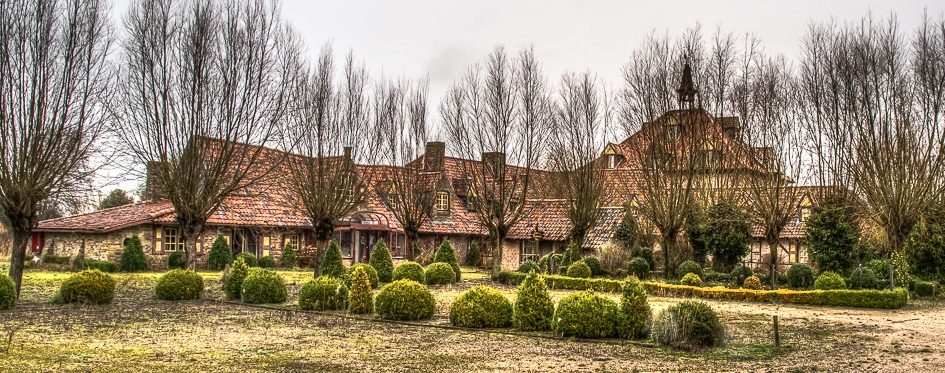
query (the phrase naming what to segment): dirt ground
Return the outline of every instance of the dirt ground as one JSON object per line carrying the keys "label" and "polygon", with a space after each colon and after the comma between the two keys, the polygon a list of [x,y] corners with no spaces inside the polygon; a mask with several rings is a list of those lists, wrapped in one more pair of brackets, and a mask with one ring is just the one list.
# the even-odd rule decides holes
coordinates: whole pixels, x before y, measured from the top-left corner
{"label": "dirt ground", "polygon": [[[446,329],[448,304],[465,288],[487,282],[480,274],[469,274],[462,284],[434,289],[440,311],[426,326],[403,325],[292,311],[294,298],[277,310],[219,302],[219,274],[205,273],[208,300],[175,303],[156,300],[151,293],[157,274],[118,275],[119,287],[115,303],[108,306],[59,306],[46,303],[66,274],[31,271],[26,279],[23,300],[16,310],[0,313],[0,371],[491,371],[945,371],[945,304],[940,301],[914,301],[900,311],[805,307],[735,302],[706,302],[719,311],[726,329],[726,344],[720,348],[696,352],[679,352],[655,346],[648,342],[632,343],[616,340],[592,342],[555,339],[548,334],[534,335],[508,334],[515,331],[471,331]],[[304,272],[282,272],[293,294],[312,274]],[[782,348],[772,347],[771,315],[780,316]],[[654,313],[682,299],[650,298]],[[566,292],[553,291],[553,297],[561,298]],[[503,287],[511,297],[515,289]]]}

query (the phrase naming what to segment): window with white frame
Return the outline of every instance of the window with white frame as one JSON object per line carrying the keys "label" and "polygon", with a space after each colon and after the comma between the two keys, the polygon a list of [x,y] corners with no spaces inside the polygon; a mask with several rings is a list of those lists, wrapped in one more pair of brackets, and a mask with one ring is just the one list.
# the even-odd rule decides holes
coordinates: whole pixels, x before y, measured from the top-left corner
{"label": "window with white frame", "polygon": [[520,262],[524,262],[530,260],[537,262],[539,260],[540,252],[539,245],[540,241],[536,240],[522,240],[520,246]]}
{"label": "window with white frame", "polygon": [[184,250],[184,242],[182,238],[179,233],[179,229],[172,227],[163,227],[163,247],[164,251],[180,251]]}
{"label": "window with white frame", "polygon": [[295,250],[299,250],[301,243],[301,239],[300,235],[296,234],[287,234],[283,236],[283,248],[291,244]]}
{"label": "window with white frame", "polygon": [[440,212],[445,212],[449,211],[450,197],[448,192],[444,191],[439,191],[436,195],[434,206],[435,207],[435,211]]}

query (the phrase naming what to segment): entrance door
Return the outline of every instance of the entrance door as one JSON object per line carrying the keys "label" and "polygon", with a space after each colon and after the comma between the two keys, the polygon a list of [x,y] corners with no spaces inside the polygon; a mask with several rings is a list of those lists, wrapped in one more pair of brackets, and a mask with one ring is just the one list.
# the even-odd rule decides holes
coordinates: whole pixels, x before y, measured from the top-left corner
{"label": "entrance door", "polygon": [[257,249],[258,251],[258,238],[253,230],[247,229],[235,229],[233,235],[233,241],[232,250],[235,256],[244,252],[249,253],[258,258]]}
{"label": "entrance door", "polygon": [[377,231],[360,231],[359,234],[360,239],[357,256],[357,262],[364,263],[369,261],[370,257],[370,252],[378,241],[380,239],[386,236],[387,232]]}

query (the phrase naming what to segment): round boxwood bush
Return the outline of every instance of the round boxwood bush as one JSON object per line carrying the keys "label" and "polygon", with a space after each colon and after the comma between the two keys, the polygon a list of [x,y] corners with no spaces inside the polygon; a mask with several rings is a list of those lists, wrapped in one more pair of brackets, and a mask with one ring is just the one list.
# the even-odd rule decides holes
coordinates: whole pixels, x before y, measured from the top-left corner
{"label": "round boxwood bush", "polygon": [[276,267],[276,263],[273,257],[267,255],[259,259],[257,264],[261,268],[274,268]]}
{"label": "round boxwood bush", "polygon": [[555,331],[565,336],[571,336],[583,338],[603,338],[615,335],[618,318],[618,306],[614,301],[605,296],[598,294],[592,290],[571,293],[561,299],[555,312],[554,321]]}
{"label": "round boxwood bush", "polygon": [[838,274],[834,272],[829,271],[825,271],[820,274],[817,278],[814,283],[814,288],[818,290],[838,290],[846,288],[846,284],[843,278]]}
{"label": "round boxwood bush", "polygon": [[435,262],[428,265],[425,269],[426,282],[430,285],[437,285],[450,284],[454,282],[456,277],[454,270],[449,263],[439,262]]}
{"label": "round boxwood bush", "polygon": [[200,298],[204,288],[204,283],[202,277],[192,270],[174,269],[162,275],[158,280],[155,289],[156,296],[160,299],[173,301],[182,300],[191,300]]}
{"label": "round boxwood bush", "polygon": [[512,304],[499,290],[485,286],[476,286],[462,293],[452,304],[449,317],[451,324],[455,326],[475,328],[503,328],[511,325],[513,311]]}
{"label": "round boxwood bush", "polygon": [[867,267],[859,267],[852,270],[849,277],[847,278],[846,283],[849,289],[853,289],[857,290],[862,289],[875,289],[882,288],[883,284],[872,270]]}
{"label": "round boxwood bush", "polygon": [[552,329],[552,322],[554,314],[554,304],[551,299],[546,285],[543,279],[536,271],[528,274],[523,282],[519,285],[513,311],[513,321],[516,327],[525,331],[543,331]]}
{"label": "round boxwood bush", "polygon": [[242,284],[244,280],[249,273],[249,268],[243,257],[238,257],[233,263],[233,264],[224,274],[222,278],[223,289],[227,299],[234,300],[240,299]]}
{"label": "round boxwood bush", "polygon": [[635,257],[629,261],[627,273],[636,277],[639,279],[645,279],[648,277],[650,270],[650,266],[648,262],[644,258],[640,257]]}
{"label": "round boxwood bush", "polygon": [[233,259],[232,252],[226,240],[222,235],[218,235],[212,244],[208,259],[208,267],[212,270],[221,270],[231,263]]}
{"label": "round boxwood bush", "polygon": [[740,266],[735,267],[730,274],[730,278],[733,283],[737,286],[742,285],[747,278],[754,275],[753,271],[749,267],[742,265],[738,265]]}
{"label": "round boxwood bush", "polygon": [[237,254],[237,258],[242,258],[247,266],[250,267],[256,267],[258,266],[256,257],[255,255],[250,253],[245,252],[238,255]]}
{"label": "round boxwood bush", "polygon": [[938,284],[934,282],[930,281],[916,281],[914,285],[914,291],[916,296],[923,297],[932,297],[936,295],[938,291]]}
{"label": "round boxwood bush", "polygon": [[339,279],[326,276],[319,276],[319,277],[304,284],[299,291],[299,308],[303,310],[341,310],[346,308],[349,290],[347,286]]}
{"label": "round boxwood bush", "polygon": [[694,273],[690,272],[684,275],[680,281],[681,284],[691,286],[699,287],[703,286],[703,282],[699,275]]}
{"label": "round boxwood bush", "polygon": [[365,263],[358,263],[348,268],[344,281],[349,288],[352,286],[352,277],[355,271],[360,268],[365,271],[370,283],[371,288],[376,288],[379,283],[379,275],[377,271],[370,265]]}
{"label": "round boxwood bush", "polygon": [[811,267],[805,264],[794,264],[789,269],[787,273],[788,283],[791,288],[799,289],[808,288],[812,286],[814,282],[814,272]]}
{"label": "round boxwood bush", "polygon": [[140,238],[136,235],[135,235],[125,239],[123,243],[124,247],[123,253],[119,265],[121,271],[126,272],[138,272],[147,270],[147,263]]}
{"label": "round boxwood bush", "polygon": [[242,281],[241,296],[241,300],[246,303],[254,304],[265,303],[281,303],[286,301],[288,295],[286,286],[284,280],[275,272],[270,270],[257,268],[250,271],[248,276]]}
{"label": "round boxwood bush", "polygon": [[356,267],[354,272],[350,274],[351,288],[348,300],[348,309],[350,313],[359,314],[372,314],[374,308],[372,288],[369,275],[366,268],[373,268],[369,266]]}
{"label": "round boxwood bush", "polygon": [[654,340],[661,344],[683,349],[692,349],[715,346],[721,343],[723,336],[723,328],[718,316],[714,310],[704,303],[692,301],[684,301],[668,308],[659,314],[652,326],[652,336]]}
{"label": "round boxwood bush", "polygon": [[676,274],[677,278],[682,279],[686,274],[691,273],[697,274],[699,278],[703,277],[703,269],[701,265],[695,261],[687,260],[680,264],[677,268]]}
{"label": "round boxwood bush", "polygon": [[62,283],[57,299],[65,303],[71,303],[94,304],[98,305],[111,303],[114,297],[116,282],[113,277],[98,270],[87,270],[75,274],[71,276]]}
{"label": "round boxwood bush", "polygon": [[375,309],[380,318],[394,320],[418,320],[429,319],[434,315],[435,303],[433,295],[425,285],[408,279],[402,279],[390,283],[382,287],[375,298]]}
{"label": "round boxwood bush", "polygon": [[578,261],[571,264],[568,268],[566,273],[568,277],[581,278],[590,278],[592,275],[592,271],[588,265],[582,261]]}
{"label": "round boxwood bush", "polygon": [[9,276],[5,274],[0,274],[0,310],[9,310],[13,308],[17,299],[15,284]]}
{"label": "round boxwood bush", "polygon": [[757,276],[752,275],[745,279],[742,285],[743,288],[753,290],[759,290],[762,288],[761,281]]}
{"label": "round boxwood bush", "polygon": [[585,263],[590,269],[593,276],[599,276],[603,274],[602,267],[601,269],[601,264],[598,258],[594,256],[585,256],[581,261]]}
{"label": "round boxwood bush", "polygon": [[185,253],[179,250],[171,253],[168,257],[168,269],[184,269],[186,266],[186,262]]}
{"label": "round boxwood bush", "polygon": [[393,273],[394,267],[391,253],[385,241],[381,238],[374,246],[370,254],[369,264],[376,270],[379,281],[385,283],[391,282],[393,279]]}
{"label": "round boxwood bush", "polygon": [[395,268],[392,275],[392,280],[395,281],[404,279],[408,279],[420,283],[425,283],[426,281],[425,273],[423,268],[419,263],[408,261],[402,263]]}
{"label": "round boxwood bush", "polygon": [[520,264],[519,269],[518,267],[518,272],[527,274],[533,271],[541,274],[541,267],[534,261],[530,260],[526,260]]}
{"label": "round boxwood bush", "polygon": [[648,330],[651,317],[651,310],[647,300],[647,296],[642,284],[637,278],[631,276],[626,279],[623,287],[618,318],[618,333],[620,337],[632,339],[644,338],[648,334]]}

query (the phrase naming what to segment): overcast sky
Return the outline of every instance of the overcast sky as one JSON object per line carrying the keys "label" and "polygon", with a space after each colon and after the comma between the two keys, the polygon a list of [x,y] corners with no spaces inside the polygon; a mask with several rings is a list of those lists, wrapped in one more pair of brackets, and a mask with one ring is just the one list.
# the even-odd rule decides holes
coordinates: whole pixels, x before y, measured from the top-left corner
{"label": "overcast sky", "polygon": [[[620,87],[620,67],[628,61],[631,51],[641,45],[644,38],[654,32],[676,34],[700,24],[707,35],[718,29],[738,34],[751,33],[758,37],[768,52],[781,53],[792,59],[798,54],[799,41],[811,22],[835,21],[841,23],[855,21],[870,13],[882,19],[894,12],[904,30],[912,30],[920,21],[925,9],[936,18],[945,12],[945,1],[839,1],[833,0],[797,1],[681,1],[663,0],[642,2],[620,1],[477,0],[455,1],[433,0],[333,1],[283,0],[283,15],[301,34],[313,59],[323,44],[330,43],[339,55],[351,50],[364,61],[374,76],[429,78],[431,114],[435,113],[440,97],[451,82],[461,76],[470,64],[481,60],[498,44],[515,50],[532,45],[549,79],[554,83],[563,72],[591,70],[611,86]],[[117,0],[113,9],[117,21],[124,15],[130,0]],[[103,190],[119,186],[131,190],[141,181],[126,181],[119,184],[103,185]]]}

